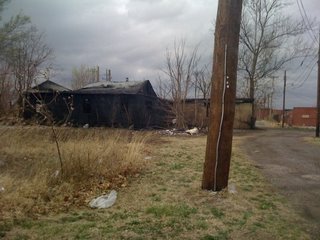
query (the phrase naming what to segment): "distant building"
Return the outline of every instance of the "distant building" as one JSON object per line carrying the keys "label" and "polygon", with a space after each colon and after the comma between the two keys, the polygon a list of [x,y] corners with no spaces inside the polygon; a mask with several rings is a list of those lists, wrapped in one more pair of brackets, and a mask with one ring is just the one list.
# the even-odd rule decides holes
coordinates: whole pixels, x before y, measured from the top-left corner
{"label": "distant building", "polygon": [[[286,109],[285,112],[285,123],[289,126],[299,126],[314,127],[316,126],[317,110],[315,107],[295,107],[292,109]],[[282,122],[282,110],[274,109],[259,109],[257,115],[257,119],[260,120],[274,120],[278,122]]]}
{"label": "distant building", "polygon": [[[263,108],[261,108],[257,110],[257,120],[273,120],[277,122],[283,121],[282,120],[282,113],[283,111],[279,109]],[[286,110],[286,112],[290,111],[291,110]]]}
{"label": "distant building", "polygon": [[[203,127],[207,127],[209,122],[210,99],[186,99],[186,104],[185,111],[184,115],[188,125],[191,126]],[[236,100],[235,111],[234,128],[239,129],[245,129],[250,128],[251,118],[251,112],[253,101],[252,99],[242,98],[237,98]]]}
{"label": "distant building", "polygon": [[303,126],[314,127],[316,126],[317,114],[317,108],[313,107],[294,107],[292,111],[292,125],[295,126]]}

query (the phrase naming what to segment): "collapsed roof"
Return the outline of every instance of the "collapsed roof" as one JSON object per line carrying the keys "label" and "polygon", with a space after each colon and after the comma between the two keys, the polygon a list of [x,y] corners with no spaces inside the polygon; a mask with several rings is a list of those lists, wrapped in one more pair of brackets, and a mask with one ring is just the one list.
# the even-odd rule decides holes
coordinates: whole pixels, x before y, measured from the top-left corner
{"label": "collapsed roof", "polygon": [[104,81],[89,84],[82,88],[72,92],[75,92],[73,93],[92,94],[140,94],[145,95],[156,96],[156,93],[155,93],[149,80],[144,80],[146,81],[139,81],[117,82],[110,82]]}

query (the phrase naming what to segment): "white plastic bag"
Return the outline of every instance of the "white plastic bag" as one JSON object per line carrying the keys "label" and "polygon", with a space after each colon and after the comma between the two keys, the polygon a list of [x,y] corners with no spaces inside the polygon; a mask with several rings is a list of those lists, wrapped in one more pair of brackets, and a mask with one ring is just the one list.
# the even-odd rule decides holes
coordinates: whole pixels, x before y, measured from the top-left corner
{"label": "white plastic bag", "polygon": [[97,208],[99,209],[104,208],[108,208],[112,206],[115,202],[117,198],[117,192],[114,190],[112,190],[109,194],[101,196],[90,201],[89,206],[92,208]]}

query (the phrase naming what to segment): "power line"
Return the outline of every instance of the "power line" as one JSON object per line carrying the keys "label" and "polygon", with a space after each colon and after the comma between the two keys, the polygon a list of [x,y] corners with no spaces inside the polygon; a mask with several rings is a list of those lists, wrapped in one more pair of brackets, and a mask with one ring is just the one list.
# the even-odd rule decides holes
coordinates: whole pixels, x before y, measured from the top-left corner
{"label": "power line", "polygon": [[314,44],[318,45],[318,40],[314,31],[311,24],[307,14],[303,3],[302,0],[296,0],[299,10],[301,16],[304,23],[307,28],[308,31],[307,31],[310,37]]}
{"label": "power line", "polygon": [[311,23],[307,14],[303,3],[302,0],[300,0],[300,3],[302,7],[303,12],[307,21],[308,27],[309,25],[309,30],[310,30],[315,41],[315,43],[319,43],[319,41],[317,37],[317,34],[315,33],[313,28],[312,27]]}
{"label": "power line", "polygon": [[293,82],[292,84],[299,86],[301,83],[306,81],[306,77],[304,76],[309,76],[313,70],[314,66],[314,62],[316,62],[317,58],[316,54],[308,63],[308,64],[305,68],[301,70],[298,69],[302,67],[302,63],[298,68],[295,69],[297,70],[293,72],[295,73],[300,72],[296,78],[291,82]]}
{"label": "power line", "polygon": [[308,73],[305,79],[299,83],[296,84],[296,86],[293,86],[292,89],[296,89],[302,87],[307,80],[308,80],[310,76],[317,64],[317,60],[313,65],[309,72]]}

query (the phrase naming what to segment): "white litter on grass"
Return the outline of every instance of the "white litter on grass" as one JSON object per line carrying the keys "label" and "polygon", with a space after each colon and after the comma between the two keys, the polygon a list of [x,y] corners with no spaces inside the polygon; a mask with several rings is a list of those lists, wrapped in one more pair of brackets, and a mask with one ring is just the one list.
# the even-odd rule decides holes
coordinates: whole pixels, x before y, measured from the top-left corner
{"label": "white litter on grass", "polygon": [[153,158],[150,156],[148,156],[143,159],[147,160],[151,160]]}
{"label": "white litter on grass", "polygon": [[5,191],[5,188],[4,187],[0,187],[0,193]]}
{"label": "white litter on grass", "polygon": [[237,193],[236,186],[235,184],[229,184],[228,188],[228,192],[231,194],[236,194]]}
{"label": "white litter on grass", "polygon": [[115,202],[117,198],[117,192],[114,190],[112,190],[109,194],[101,196],[90,201],[89,206],[92,208],[96,208],[100,209],[104,208],[108,208],[114,205]]}
{"label": "white litter on grass", "polygon": [[195,128],[187,130],[185,132],[191,135],[194,135],[199,133],[199,130],[196,126]]}

